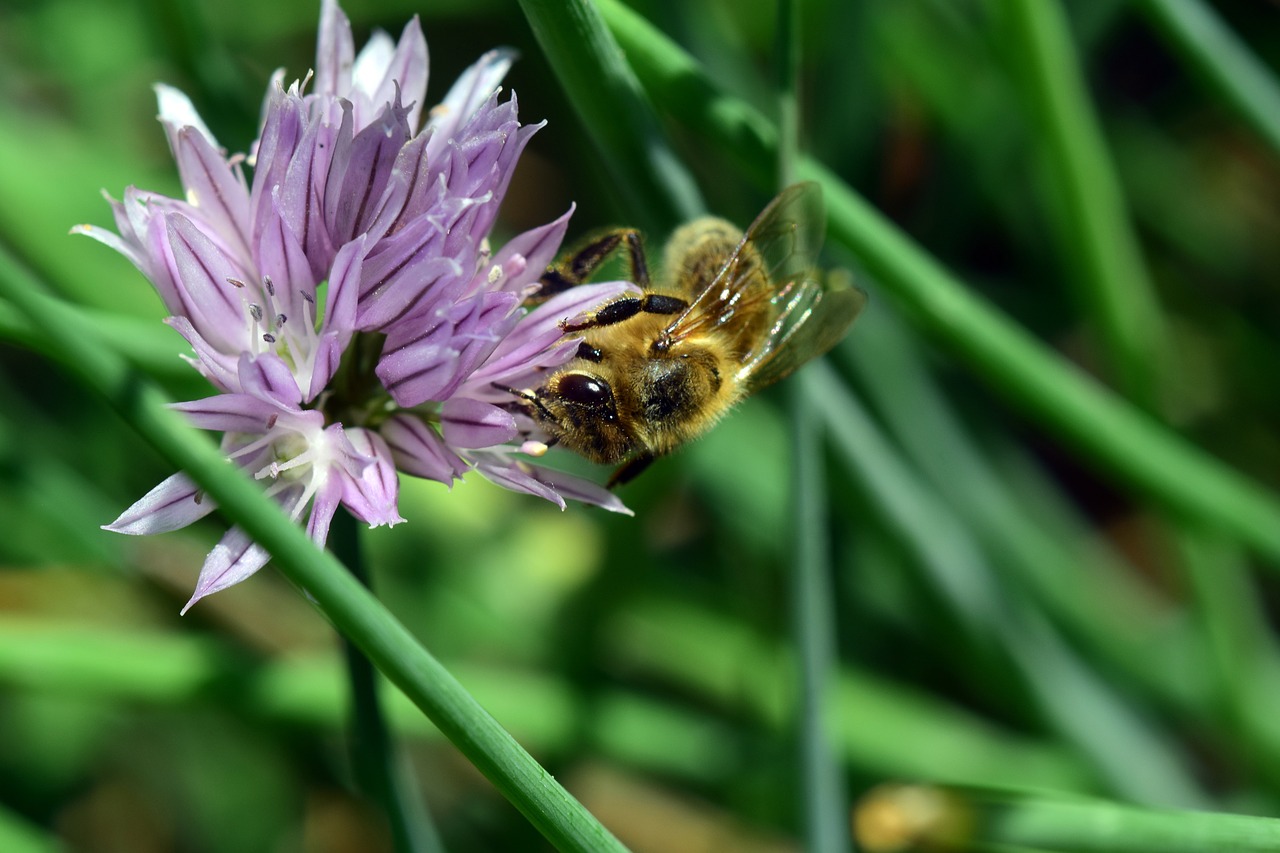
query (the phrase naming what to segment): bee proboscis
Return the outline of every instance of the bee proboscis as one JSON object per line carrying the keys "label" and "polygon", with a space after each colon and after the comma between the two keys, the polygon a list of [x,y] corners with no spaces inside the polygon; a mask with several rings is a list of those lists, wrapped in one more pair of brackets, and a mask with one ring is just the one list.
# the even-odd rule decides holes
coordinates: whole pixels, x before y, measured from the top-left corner
{"label": "bee proboscis", "polygon": [[537,389],[517,391],[520,406],[555,442],[597,462],[618,465],[609,486],[629,481],[654,460],[705,432],[737,402],[785,376],[837,344],[865,304],[865,294],[855,287],[830,284],[817,273],[816,263],[826,222],[819,185],[801,182],[781,191],[744,232],[724,219],[706,217],[683,226],[672,235],[664,253],[663,283],[651,287],[639,234],[631,229],[615,229],[597,237],[542,276],[542,296],[584,282],[617,247],[627,247],[633,278],[642,293],[619,296],[580,320],[563,323],[566,334],[583,336],[575,358],[551,373]]}

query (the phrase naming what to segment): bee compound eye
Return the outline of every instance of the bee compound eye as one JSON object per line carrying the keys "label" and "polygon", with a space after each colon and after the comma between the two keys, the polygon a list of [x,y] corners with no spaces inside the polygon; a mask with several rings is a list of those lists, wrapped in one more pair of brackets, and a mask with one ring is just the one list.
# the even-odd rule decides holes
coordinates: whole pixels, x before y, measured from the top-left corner
{"label": "bee compound eye", "polygon": [[593,408],[606,407],[613,409],[613,395],[607,382],[590,375],[582,373],[570,373],[560,378],[556,387],[557,394],[568,402]]}

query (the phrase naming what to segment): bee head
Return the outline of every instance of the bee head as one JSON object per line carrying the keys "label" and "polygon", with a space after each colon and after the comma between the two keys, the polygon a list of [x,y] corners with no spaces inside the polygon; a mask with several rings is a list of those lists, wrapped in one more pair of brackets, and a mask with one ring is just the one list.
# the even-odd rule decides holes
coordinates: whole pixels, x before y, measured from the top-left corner
{"label": "bee head", "polygon": [[569,371],[551,377],[547,384],[536,392],[537,406],[535,417],[563,445],[596,461],[612,463],[624,460],[634,449],[635,436],[620,417],[614,390],[608,380],[587,372]]}
{"label": "bee head", "polygon": [[571,412],[570,418],[577,422],[587,419],[617,420],[617,408],[612,389],[607,381],[587,373],[569,372],[556,377],[554,382],[544,392],[543,396],[553,398]]}

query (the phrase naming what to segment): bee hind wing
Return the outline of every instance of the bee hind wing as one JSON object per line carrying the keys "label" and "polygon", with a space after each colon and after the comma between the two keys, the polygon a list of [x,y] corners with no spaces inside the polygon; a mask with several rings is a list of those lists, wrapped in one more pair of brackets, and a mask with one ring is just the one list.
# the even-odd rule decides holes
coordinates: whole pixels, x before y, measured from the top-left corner
{"label": "bee hind wing", "polygon": [[780,303],[775,322],[761,345],[746,356],[737,375],[751,394],[784,378],[812,359],[827,352],[838,343],[866,304],[866,293],[849,282],[846,276],[830,275],[823,284],[811,278],[796,282],[780,290],[775,299]]}
{"label": "bee hind wing", "polygon": [[812,276],[825,231],[825,217],[821,187],[813,181],[790,185],[771,201],[746,230],[737,246],[728,256],[715,278],[693,298],[688,306],[666,329],[667,336],[676,340],[723,325],[764,295],[755,292],[761,283],[800,281]]}

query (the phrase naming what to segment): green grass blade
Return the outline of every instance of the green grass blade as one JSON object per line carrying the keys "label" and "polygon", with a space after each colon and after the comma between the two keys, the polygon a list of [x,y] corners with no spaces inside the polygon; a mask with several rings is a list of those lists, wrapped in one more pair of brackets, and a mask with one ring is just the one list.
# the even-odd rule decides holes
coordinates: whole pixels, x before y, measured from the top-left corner
{"label": "green grass blade", "polygon": [[[1029,602],[1012,590],[999,590],[988,557],[967,528],[904,464],[893,447],[828,366],[819,362],[806,368],[812,377],[817,405],[832,432],[836,447],[850,475],[860,481],[899,539],[934,579],[948,579],[950,604],[966,618],[965,627],[972,636],[1007,653],[1022,683],[1027,685],[1046,724],[1088,756],[1099,774],[1123,797],[1143,802],[1186,806],[1199,804],[1204,800],[1172,740],[1084,662],[1031,607]],[[956,590],[963,591],[964,599],[955,598]]]}
{"label": "green grass blade", "polygon": [[1091,103],[1063,8],[1057,0],[1002,0],[999,5],[1008,24],[1006,41],[1014,75],[1025,83],[1026,102],[1038,128],[1039,153],[1053,182],[1059,255],[1068,271],[1074,268],[1084,315],[1097,323],[1109,371],[1124,394],[1150,411],[1157,410],[1165,345],[1163,320],[1103,135]]}
{"label": "green grass blade", "polygon": [[[798,716],[799,729],[800,805],[803,813],[806,848],[814,853],[844,853],[850,849],[847,813],[847,793],[832,733],[835,710],[831,688],[838,665],[836,630],[836,600],[831,577],[833,569],[828,545],[830,512],[823,469],[822,429],[807,401],[810,391],[798,382],[790,391],[792,404],[793,467],[791,505],[794,560],[789,575],[793,635],[799,660],[800,704]],[[778,190],[795,183],[800,144],[799,82],[801,62],[801,9],[798,0],[781,0],[777,3],[776,66],[781,143],[778,154]]]}
{"label": "green grass blade", "polygon": [[350,637],[392,682],[405,692],[459,749],[550,841],[562,849],[588,851],[625,849],[541,767],[350,573],[328,553],[320,551],[245,474],[227,462],[211,443],[165,406],[166,402],[156,389],[141,379],[120,356],[105,347],[90,325],[74,309],[46,295],[37,281],[6,252],[0,252],[0,292],[45,336],[60,343],[61,363],[78,379],[105,398],[175,466],[187,472],[239,525],[272,554],[280,571],[308,593],[325,616],[345,635]]}
{"label": "green grass blade", "polygon": [[[820,181],[826,193],[830,236],[854,253],[919,328],[964,360],[1010,401],[1093,461],[1105,476],[1112,477],[1181,518],[1197,519],[1242,541],[1280,568],[1280,497],[1209,456],[1109,392],[977,296],[823,165],[804,159],[800,177]],[[649,23],[615,0],[599,0],[599,5],[647,91],[679,120],[702,135],[739,166],[744,176],[760,187],[772,186],[777,140],[775,129],[752,108],[716,90],[706,80],[693,60]]]}
{"label": "green grass blade", "polygon": [[[991,783],[1096,792],[1097,780],[1085,762],[1061,745],[1019,734],[988,722],[959,707],[845,664],[832,680],[834,742],[844,762],[864,772],[888,777]],[[606,639],[619,660],[742,715],[746,715],[781,731],[792,719],[796,661],[793,650],[761,636],[726,617],[685,605],[656,600],[638,602],[611,626]]]}
{"label": "green grass blade", "polygon": [[667,144],[652,107],[594,5],[588,0],[520,0],[520,5],[540,45],[586,130],[595,142],[625,202],[631,221],[649,233],[662,233],[676,223],[694,218],[704,211],[695,182]]}
{"label": "green grass blade", "polygon": [[829,510],[823,473],[822,430],[807,400],[811,392],[799,384],[804,378],[799,376],[793,395],[793,469],[791,502],[793,525],[794,557],[788,574],[792,601],[792,631],[799,660],[800,700],[799,710],[801,787],[807,849],[819,853],[838,853],[849,850],[847,823],[847,798],[832,732],[835,708],[831,700],[831,684],[838,665],[836,645],[836,599],[831,580],[832,567],[827,543]]}
{"label": "green grass blade", "polygon": [[[1064,530],[1036,515],[1036,503],[1026,499],[1027,490],[1006,476],[984,448],[970,435],[931,375],[917,339],[888,305],[873,305],[871,321],[859,327],[856,340],[840,350],[856,373],[866,397],[935,493],[947,502],[1002,569],[1000,580],[1026,590],[1058,622],[1086,641],[1112,663],[1120,662],[1139,679],[1159,676],[1160,670],[1151,666],[1149,646],[1127,638],[1160,635],[1172,614],[1149,591],[1129,581],[1131,570],[1094,535],[1079,528]],[[1098,600],[1108,601],[1114,606],[1098,608]]]}
{"label": "green grass blade", "polygon": [[[207,635],[94,627],[62,620],[0,615],[0,684],[7,693],[72,697],[80,701],[171,708],[207,702],[211,696],[230,696],[232,708],[256,720],[339,732],[346,718],[349,704],[340,661],[335,654],[293,655],[262,661],[252,659],[227,641]],[[734,770],[734,733],[715,720],[626,691],[600,691],[587,698],[561,680],[509,667],[460,664],[452,667],[504,724],[545,753],[559,754],[579,744],[584,732],[605,757],[658,773],[709,785]],[[396,735],[421,741],[440,739],[440,731],[398,690],[385,696],[388,721]]]}
{"label": "green grass blade", "polygon": [[1201,0],[1137,0],[1136,5],[1153,20],[1189,64],[1216,89],[1220,94],[1270,145],[1276,153],[1280,153],[1280,86],[1274,73],[1253,54],[1246,44],[1225,25],[1212,8]]}
{"label": "green grass blade", "polygon": [[[856,820],[861,837],[872,839],[871,830],[890,825],[899,837],[913,839],[910,846],[891,849],[960,849],[980,851],[1036,850],[1051,853],[1134,853],[1139,850],[1166,853],[1260,853],[1280,849],[1280,820],[1219,812],[1152,810],[1099,800],[1057,798],[1030,792],[902,786],[887,786],[874,791],[858,805]],[[879,816],[881,821],[867,820]]]}
{"label": "green grass blade", "polygon": [[29,824],[23,818],[0,805],[0,849],[10,853],[63,853],[66,849],[65,845],[59,840],[49,835],[40,828]]}

